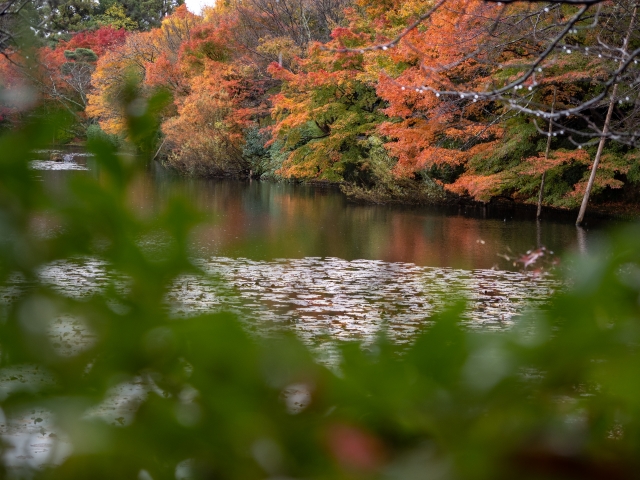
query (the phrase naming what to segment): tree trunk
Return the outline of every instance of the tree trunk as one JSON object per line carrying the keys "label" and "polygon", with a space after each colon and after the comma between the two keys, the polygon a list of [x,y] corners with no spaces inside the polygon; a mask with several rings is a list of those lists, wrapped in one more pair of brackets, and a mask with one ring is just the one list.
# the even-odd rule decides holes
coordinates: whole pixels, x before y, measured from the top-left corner
{"label": "tree trunk", "polygon": [[602,136],[599,143],[598,148],[592,167],[591,172],[584,196],[576,223],[577,226],[581,226],[583,222],[590,195],[595,179],[600,160],[605,143],[611,120],[618,88],[618,84],[615,84],[613,89],[609,106],[602,133]]}
{"label": "tree trunk", "polygon": [[[583,199],[576,223],[577,226],[581,226],[583,222],[591,191],[593,186],[603,150],[606,140],[606,136],[609,131],[610,125],[619,85],[616,83],[613,88],[610,100],[609,106],[597,152],[592,167],[591,173]],[[626,53],[629,41],[634,28],[637,16],[638,4],[636,2],[628,30],[621,49]]]}
{"label": "tree trunk", "polygon": [[[536,219],[539,220],[541,216],[542,203],[544,192],[546,169],[544,169],[542,175],[537,208],[537,212]],[[548,159],[551,142],[553,127],[553,123],[550,118],[549,125],[548,138],[545,153],[545,163]],[[551,113],[553,116],[555,105],[556,99],[557,87],[554,87],[553,104],[552,102]]]}

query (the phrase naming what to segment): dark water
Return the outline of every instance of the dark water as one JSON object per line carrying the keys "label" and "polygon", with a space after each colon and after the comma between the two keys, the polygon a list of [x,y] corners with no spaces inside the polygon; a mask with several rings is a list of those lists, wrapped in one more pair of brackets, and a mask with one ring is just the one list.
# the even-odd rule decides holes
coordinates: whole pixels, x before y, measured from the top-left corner
{"label": "dark water", "polygon": [[[132,207],[142,216],[161,210],[166,200],[180,194],[204,213],[204,222],[192,235],[193,260],[202,267],[203,275],[180,278],[166,301],[176,316],[188,316],[201,311],[234,310],[253,330],[265,332],[283,326],[294,329],[309,345],[326,338],[371,340],[383,329],[399,342],[409,341],[418,327],[454,295],[466,297],[469,307],[465,321],[472,327],[498,330],[511,327],[518,314],[545,301],[561,284],[555,277],[534,271],[538,264],[527,270],[517,261],[529,251],[545,246],[548,252],[543,261],[569,250],[588,248],[590,232],[575,227],[570,220],[537,222],[517,216],[513,209],[416,208],[350,204],[337,189],[246,181],[187,179],[175,176],[154,162],[135,181],[129,196]],[[50,265],[42,271],[43,279],[68,296],[86,296],[100,291],[108,280],[108,266],[93,257]],[[63,162],[33,163],[34,171],[55,194],[64,195],[69,181],[77,175],[102,176],[93,158],[67,151]],[[151,248],[162,248],[162,240],[147,238],[142,241]]]}
{"label": "dark water", "polygon": [[[155,163],[136,182],[130,196],[132,204],[142,215],[161,209],[164,201],[175,195],[183,195],[206,215],[205,223],[193,234],[194,255],[203,258],[214,256],[243,257],[255,260],[298,259],[309,257],[333,257],[345,260],[363,259],[410,263],[420,266],[447,267],[470,270],[479,269],[517,270],[522,267],[503,257],[516,258],[530,250],[543,246],[557,253],[579,248],[585,249],[590,232],[575,227],[570,219],[534,221],[530,218],[519,218],[515,210],[507,208],[476,209],[468,207],[438,208],[349,204],[338,189],[299,185],[266,183],[257,181],[208,180],[178,178]],[[67,154],[66,162],[51,162],[37,165],[38,173],[49,187],[62,194],[72,175],[92,175],[100,177],[100,170],[91,158]],[[88,168],[85,172],[61,170],[65,168]]]}

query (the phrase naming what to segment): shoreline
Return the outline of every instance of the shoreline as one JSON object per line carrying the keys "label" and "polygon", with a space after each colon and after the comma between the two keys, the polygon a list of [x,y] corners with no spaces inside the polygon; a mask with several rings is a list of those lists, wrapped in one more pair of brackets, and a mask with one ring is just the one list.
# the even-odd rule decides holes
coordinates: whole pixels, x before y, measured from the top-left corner
{"label": "shoreline", "polygon": [[[364,205],[381,205],[405,207],[430,207],[451,209],[455,208],[468,210],[473,209],[480,216],[491,218],[511,213],[513,217],[531,220],[536,220],[537,204],[524,203],[508,197],[502,196],[493,197],[489,202],[475,200],[469,196],[461,196],[445,191],[440,198],[421,195],[411,198],[411,192],[401,196],[395,197],[390,195],[386,197],[376,196],[375,192],[365,192],[369,195],[350,195],[347,190],[352,186],[343,182],[291,180],[282,180],[290,183],[307,185],[319,188],[340,190],[348,203]],[[585,226],[604,221],[624,222],[640,220],[640,204],[627,203],[601,204],[589,204],[586,215]],[[579,211],[579,207],[571,209],[542,205],[542,211],[541,220],[575,221]],[[265,180],[255,179],[259,181],[273,182],[273,180]]]}
{"label": "shoreline", "polygon": [[[346,182],[335,182],[326,180],[282,179],[267,178],[263,179],[258,176],[240,175],[223,175],[219,176],[194,176],[192,178],[256,181],[271,183],[286,183],[311,186],[320,189],[340,190],[347,202],[362,205],[383,205],[410,208],[414,207],[457,208],[472,209],[476,211],[473,216],[491,218],[495,218],[506,214],[513,218],[536,220],[537,204],[525,203],[506,196],[497,196],[486,202],[475,200],[469,196],[462,196],[443,190],[438,191],[434,188],[435,184],[421,183],[408,181],[376,186],[368,190]],[[607,221],[621,222],[636,221],[640,219],[640,203],[624,202],[610,203],[590,203],[586,215],[585,225]],[[579,207],[571,209],[543,205],[541,220],[576,221]],[[52,149],[63,147],[82,148],[86,147],[86,142],[74,142],[69,144],[52,146]],[[188,178],[193,176],[186,175],[168,166],[161,163],[163,169],[180,177]]]}

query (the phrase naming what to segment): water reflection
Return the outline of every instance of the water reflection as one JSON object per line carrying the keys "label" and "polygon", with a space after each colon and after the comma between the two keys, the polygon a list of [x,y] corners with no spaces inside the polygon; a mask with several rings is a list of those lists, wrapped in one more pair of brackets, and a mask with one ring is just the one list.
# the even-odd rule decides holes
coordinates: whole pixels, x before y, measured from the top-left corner
{"label": "water reflection", "polygon": [[279,258],[332,257],[348,260],[363,259],[413,263],[422,266],[447,267],[471,269],[515,269],[512,263],[503,259],[499,255],[523,253],[542,244],[552,251],[562,251],[576,244],[576,233],[572,224],[557,222],[536,222],[508,217],[482,219],[471,216],[469,211],[458,214],[457,209],[414,208],[348,204],[339,191],[296,185],[218,181],[159,181],[146,176],[146,183],[139,185],[137,195],[139,205],[158,207],[166,196],[179,193],[184,194],[201,209],[208,213],[210,220],[194,234],[193,244],[198,256],[222,255],[263,260]]}
{"label": "water reflection", "polygon": [[43,150],[34,152],[35,159],[30,162],[30,166],[33,170],[52,171],[69,171],[76,170],[85,171],[89,170],[86,164],[86,160],[92,156],[78,148],[69,150]]}
{"label": "water reflection", "polygon": [[[329,364],[335,363],[335,342],[342,340],[372,341],[382,330],[397,343],[407,343],[421,326],[454,295],[466,299],[469,307],[463,321],[470,327],[497,330],[511,327],[517,314],[544,301],[559,284],[552,276],[518,272],[512,262],[497,255],[511,256],[543,245],[557,252],[578,245],[586,249],[587,232],[568,223],[516,220],[511,214],[489,210],[407,208],[349,205],[338,191],[295,185],[178,179],[154,164],[136,179],[129,193],[129,200],[140,216],[160,212],[169,197],[182,194],[206,214],[206,221],[193,235],[194,260],[204,273],[178,279],[165,300],[175,317],[186,317],[202,312],[223,310],[236,312],[249,329],[264,336],[284,328],[292,330]],[[0,423],[0,439],[10,447],[4,461],[15,470],[61,462],[72,446],[59,432],[53,434],[54,423],[49,412],[40,408],[14,414]],[[42,281],[69,298],[83,298],[102,293],[110,283],[122,291],[128,289],[128,281],[95,257],[49,264],[40,271]],[[50,190],[59,196],[70,196],[67,186],[78,175],[89,175],[101,181],[102,173],[93,159],[79,154],[65,157],[62,162],[49,160],[46,153],[31,165]],[[140,380],[115,386],[103,403],[86,413],[118,425],[130,422],[138,405],[147,393]],[[71,356],[91,346],[97,339],[82,319],[64,315],[54,318],[47,333],[56,352]],[[0,368],[0,399],[14,388],[43,381],[42,373],[27,365],[11,370]],[[61,227],[56,219],[43,214],[31,220],[35,235],[57,235]],[[17,276],[0,291],[0,307],[5,308],[28,287]],[[140,239],[147,249],[162,246],[162,236]]]}
{"label": "water reflection", "polygon": [[[310,345],[326,334],[331,338],[371,340],[383,327],[397,342],[407,341],[421,324],[455,292],[469,300],[468,325],[492,329],[509,327],[518,312],[547,298],[557,284],[551,277],[519,272],[521,267],[512,260],[532,249],[545,246],[548,251],[560,252],[578,244],[585,249],[587,233],[569,223],[515,219],[512,212],[485,208],[480,211],[457,206],[452,209],[412,208],[348,204],[338,190],[300,185],[176,178],[154,162],[133,181],[128,197],[135,212],[144,217],[160,212],[169,199],[179,194],[205,213],[205,221],[192,235],[193,260],[201,266],[206,275],[185,277],[178,281],[167,299],[177,316],[222,309],[236,311],[252,329],[264,331],[289,324]],[[67,295],[92,295],[110,280],[106,264],[91,258],[81,263],[69,262],[51,265],[41,273],[47,281]],[[46,186],[65,196],[67,182],[86,173],[43,171]],[[147,249],[161,251],[164,237],[151,235],[141,240]],[[92,158],[79,157],[99,181],[103,175]],[[55,230],[53,221],[39,221],[40,230]]]}
{"label": "water reflection", "polygon": [[[442,208],[413,208],[389,206],[349,204],[338,190],[299,185],[217,180],[178,179],[154,162],[135,180],[129,193],[129,200],[139,216],[150,215],[161,210],[169,198],[178,195],[185,197],[206,215],[204,223],[193,233],[192,245],[194,256],[202,258],[213,256],[245,257],[255,260],[271,260],[278,258],[334,257],[349,260],[361,259],[412,263],[422,266],[462,268],[467,270],[496,268],[506,270],[517,270],[517,266],[500,256],[513,256],[544,245],[550,251],[562,252],[577,245],[579,239],[573,222],[536,221],[514,218],[514,212],[488,208],[476,210],[464,207]],[[93,159],[74,157],[76,162],[89,168],[90,173],[47,171],[39,172],[48,187],[63,196],[67,183],[77,175],[92,175],[100,180],[101,172]]]}
{"label": "water reflection", "polygon": [[207,276],[188,276],[177,282],[169,298],[175,315],[188,316],[195,313],[216,310],[234,310],[254,329],[264,332],[284,326],[292,329],[310,345],[337,339],[370,342],[383,330],[397,343],[408,342],[419,328],[431,315],[456,298],[466,299],[469,307],[464,319],[471,328],[504,329],[512,325],[515,315],[545,300],[560,284],[553,277],[527,273],[487,270],[467,270],[419,266],[401,262],[390,263],[377,260],[360,260],[348,261],[336,258],[307,257],[302,259],[281,259],[273,261],[258,261],[246,259],[214,258],[200,263]]}
{"label": "water reflection", "polygon": [[[452,209],[410,208],[349,204],[338,190],[300,185],[178,178],[154,162],[134,180],[127,197],[137,215],[149,216],[162,210],[170,197],[181,196],[205,213],[205,221],[192,235],[193,260],[203,268],[204,275],[185,277],[177,281],[167,300],[176,316],[188,316],[200,311],[235,310],[251,329],[267,333],[271,328],[291,327],[310,345],[323,338],[371,340],[383,328],[399,343],[409,340],[417,328],[448,300],[453,292],[468,299],[470,306],[466,321],[471,326],[497,330],[512,325],[514,316],[528,306],[544,301],[558,284],[552,277],[520,272],[512,258],[543,245],[550,251],[562,251],[576,245],[576,229],[571,223],[521,220],[508,211],[485,208],[480,211],[457,206]],[[95,258],[51,265],[42,271],[43,279],[68,296],[91,296],[115,278],[107,265]],[[94,158],[72,157],[87,167],[90,173],[42,171],[45,187],[66,196],[68,183],[79,175],[91,175],[100,181],[103,175]],[[56,226],[53,219],[36,219],[38,235],[54,234]],[[161,251],[164,240],[161,234],[140,239],[147,249]],[[581,245],[585,244],[587,232],[579,230]]]}
{"label": "water reflection", "polygon": [[588,254],[587,242],[587,238],[588,234],[586,229],[580,226],[576,226],[577,240],[577,249],[579,253],[584,254]]}

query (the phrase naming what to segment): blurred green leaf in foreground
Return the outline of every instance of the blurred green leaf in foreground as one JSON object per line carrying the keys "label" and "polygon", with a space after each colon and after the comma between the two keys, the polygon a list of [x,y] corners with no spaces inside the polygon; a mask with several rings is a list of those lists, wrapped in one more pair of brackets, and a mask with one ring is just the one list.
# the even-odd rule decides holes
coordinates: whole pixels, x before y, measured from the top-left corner
{"label": "blurred green leaf in foreground", "polygon": [[[431,479],[636,478],[640,462],[640,227],[627,227],[601,242],[599,254],[578,259],[570,289],[552,299],[548,308],[520,319],[516,328],[506,334],[470,332],[458,327],[462,306],[440,314],[407,351],[382,339],[369,351],[352,344],[344,345],[336,372],[316,363],[302,343],[288,335],[267,339],[249,336],[231,315],[206,315],[186,320],[171,319],[164,299],[176,277],[196,269],[188,258],[187,238],[199,215],[183,200],[175,198],[156,216],[142,218],[128,207],[127,194],[154,148],[156,115],[165,100],[161,95],[144,101],[132,94],[128,100],[130,137],[142,148],[138,157],[118,155],[109,143],[93,142],[89,147],[104,174],[97,179],[87,175],[75,176],[68,197],[50,193],[29,169],[30,151],[45,147],[52,129],[66,120],[62,117],[35,122],[0,138],[0,277],[4,299],[0,327],[0,391],[3,475],[14,478],[104,479],[296,479],[427,478]],[[52,262],[84,257],[99,258],[117,273],[101,293],[76,300],[61,295],[40,280],[39,269]],[[12,419],[26,418],[37,431],[24,441],[50,448],[49,463],[30,467],[29,458],[17,465],[10,440]],[[63,351],[53,331],[68,323],[89,339],[73,352]],[[156,234],[164,239],[162,252],[148,253],[139,239]],[[49,220],[60,226],[56,235],[36,235],[34,225]],[[119,415],[118,404],[126,403],[125,414]]]}

